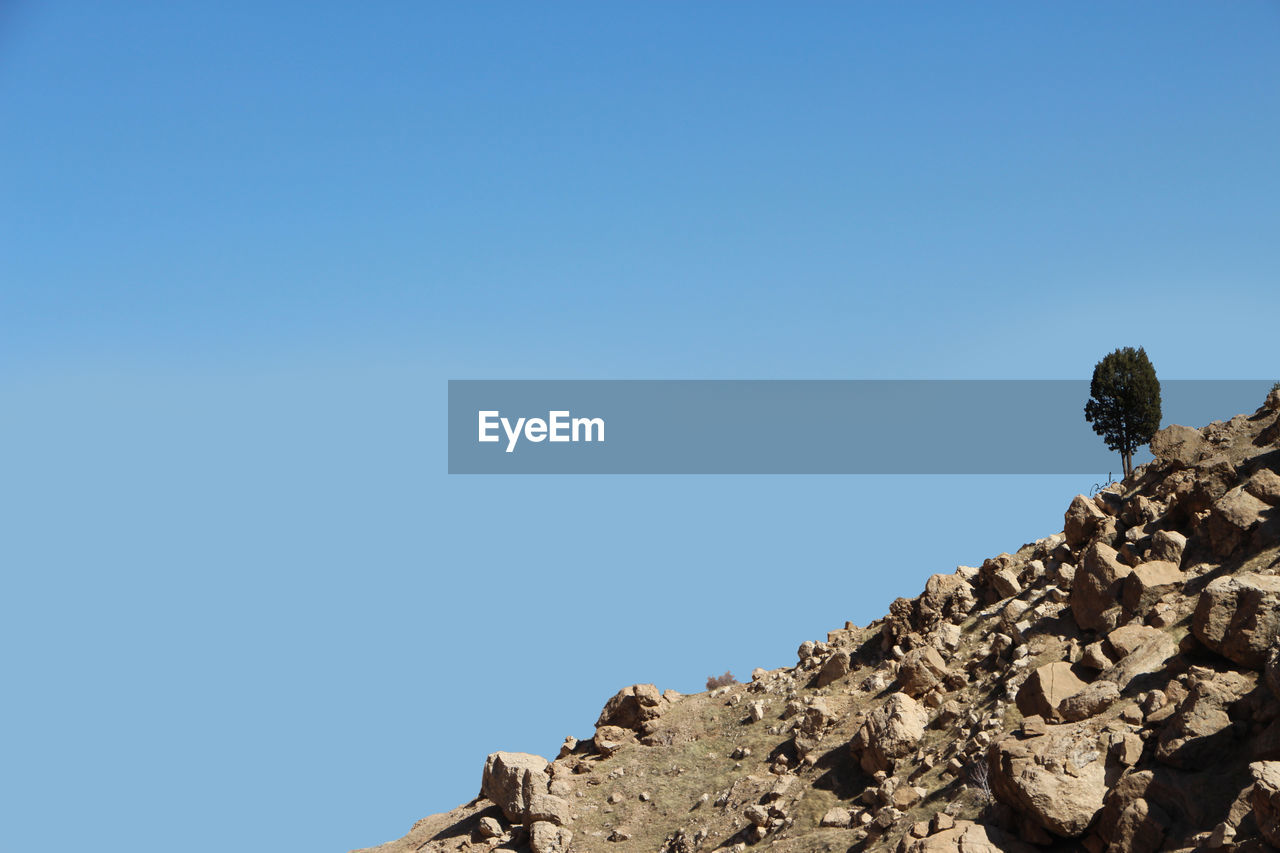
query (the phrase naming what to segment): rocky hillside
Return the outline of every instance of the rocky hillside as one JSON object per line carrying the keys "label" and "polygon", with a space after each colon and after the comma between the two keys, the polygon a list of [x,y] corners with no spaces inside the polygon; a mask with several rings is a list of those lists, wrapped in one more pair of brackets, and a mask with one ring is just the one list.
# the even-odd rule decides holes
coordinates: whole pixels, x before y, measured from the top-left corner
{"label": "rocky hillside", "polygon": [[796,666],[752,673],[751,681],[688,697],[648,685],[629,686],[607,702],[590,739],[567,739],[554,762],[522,753],[493,753],[483,767],[480,796],[451,812],[423,819],[403,838],[369,850],[384,853],[509,850],[671,853],[762,848],[784,851],[950,851],[1280,849],[1280,459],[1280,394],[1277,390],[1256,413],[1196,429],[1173,425],[1155,436],[1153,462],[1092,498],[1077,495],[1065,512],[1064,531],[927,582],[923,595],[895,600],[885,618],[862,629],[851,624],[800,646]]}

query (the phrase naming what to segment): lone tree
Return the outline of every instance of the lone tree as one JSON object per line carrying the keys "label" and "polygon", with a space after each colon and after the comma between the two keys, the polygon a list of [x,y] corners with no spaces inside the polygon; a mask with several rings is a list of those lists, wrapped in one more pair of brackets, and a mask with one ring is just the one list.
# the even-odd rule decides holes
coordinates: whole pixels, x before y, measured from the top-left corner
{"label": "lone tree", "polygon": [[1121,453],[1125,478],[1133,474],[1132,456],[1135,449],[1149,443],[1160,426],[1161,416],[1160,385],[1154,369],[1143,348],[1125,347],[1114,351],[1102,359],[1095,367],[1091,381],[1090,398],[1085,407],[1085,416],[1110,449]]}

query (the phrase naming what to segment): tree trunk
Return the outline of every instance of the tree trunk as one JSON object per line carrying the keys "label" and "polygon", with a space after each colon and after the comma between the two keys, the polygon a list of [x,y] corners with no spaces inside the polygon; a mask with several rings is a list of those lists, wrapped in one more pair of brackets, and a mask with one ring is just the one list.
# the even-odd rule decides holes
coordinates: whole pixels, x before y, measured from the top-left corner
{"label": "tree trunk", "polygon": [[1132,455],[1131,451],[1122,451],[1123,471],[1124,480],[1132,476]]}

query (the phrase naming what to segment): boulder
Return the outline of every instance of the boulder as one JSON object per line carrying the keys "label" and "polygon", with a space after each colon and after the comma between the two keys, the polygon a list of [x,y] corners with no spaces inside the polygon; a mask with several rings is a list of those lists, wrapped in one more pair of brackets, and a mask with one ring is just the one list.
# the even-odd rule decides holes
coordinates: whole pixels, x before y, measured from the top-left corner
{"label": "boulder", "polygon": [[835,720],[824,699],[819,698],[804,708],[799,719],[796,724],[794,739],[797,752],[801,757],[808,755],[817,747],[825,730]]}
{"label": "boulder", "polygon": [[899,848],[902,853],[1035,853],[1039,848],[1030,845],[996,827],[961,820],[954,821],[954,825],[924,838],[905,838]]}
{"label": "boulder", "polygon": [[1248,535],[1263,518],[1263,514],[1269,510],[1269,505],[1240,487],[1234,487],[1213,503],[1201,527],[1215,555],[1227,557],[1247,541]]}
{"label": "boulder", "polygon": [[566,826],[572,819],[569,802],[561,797],[535,792],[530,798],[526,814],[526,822],[548,821],[558,826]]}
{"label": "boulder", "polygon": [[1072,582],[1071,599],[1071,609],[1076,622],[1082,628],[1107,632],[1118,625],[1123,614],[1119,601],[1125,580],[1131,572],[1131,568],[1120,562],[1114,548],[1096,541],[1085,550],[1080,568],[1076,572]]}
{"label": "boulder", "polygon": [[1007,567],[994,572],[991,578],[992,586],[1000,598],[1007,598],[1017,595],[1023,590],[1016,571],[1012,567]]}
{"label": "boulder", "polygon": [[823,687],[836,681],[848,674],[851,669],[851,660],[850,655],[847,651],[839,650],[830,655],[823,664],[817,675],[816,686]]}
{"label": "boulder", "polygon": [[1098,671],[1109,669],[1115,663],[1106,653],[1102,641],[1096,641],[1085,646],[1079,662],[1082,667]]}
{"label": "boulder", "polygon": [[1131,624],[1117,628],[1109,633],[1106,638],[1106,642],[1114,652],[1115,659],[1120,660],[1137,650],[1150,641],[1163,635],[1163,631],[1149,626]]}
{"label": "boulder", "polygon": [[1122,596],[1122,603],[1130,611],[1138,615],[1143,615],[1165,594],[1180,589],[1184,579],[1183,574],[1177,564],[1170,561],[1156,560],[1137,565],[1125,580]]}
{"label": "boulder", "polygon": [[1154,853],[1162,848],[1171,821],[1169,816],[1158,806],[1141,797],[1134,797],[1113,805],[1109,803],[1099,827],[1100,835],[1109,840],[1108,853]]}
{"label": "boulder", "polygon": [[1207,647],[1240,665],[1261,670],[1266,663],[1270,649],[1280,633],[1280,577],[1248,572],[1218,578],[1208,584],[1200,594],[1194,614],[1192,626],[1195,636]]}
{"label": "boulder", "polygon": [[1164,530],[1158,530],[1152,535],[1149,556],[1156,561],[1165,561],[1180,565],[1187,540],[1186,536],[1178,531]]}
{"label": "boulder", "polygon": [[1198,463],[1212,452],[1211,447],[1200,431],[1181,425],[1172,425],[1157,432],[1150,442],[1151,451],[1158,461],[1176,468],[1188,468]]}
{"label": "boulder", "polygon": [[1079,837],[1086,831],[1102,808],[1107,790],[1105,767],[1106,749],[1093,725],[1086,723],[1047,726],[1045,735],[1026,739],[1009,735],[993,743],[988,751],[989,773],[993,791],[997,799],[1029,817],[1049,832],[1065,838]]}
{"label": "boulder", "polygon": [[935,648],[944,648],[951,651],[954,651],[959,648],[962,638],[962,632],[959,626],[952,623],[943,623],[932,636],[935,644]]}
{"label": "boulder", "polygon": [[596,723],[596,727],[609,725],[638,730],[643,723],[661,715],[661,695],[653,684],[637,684],[623,689],[608,700]]}
{"label": "boulder", "polygon": [[1115,682],[1100,679],[1061,701],[1058,707],[1058,712],[1062,719],[1071,722],[1087,719],[1101,713],[1119,700],[1121,693]]}
{"label": "boulder", "polygon": [[1276,847],[1280,847],[1280,761],[1263,761],[1250,764],[1249,769],[1254,779],[1251,798],[1255,818],[1261,833],[1268,843]]}
{"label": "boulder", "polygon": [[536,821],[530,828],[529,845],[532,853],[568,853],[572,839],[573,833],[568,829],[547,821]]}
{"label": "boulder", "polygon": [[853,816],[849,809],[845,808],[834,807],[828,810],[820,820],[819,825],[823,827],[844,828],[848,828],[852,826]]}
{"label": "boulder", "polygon": [[1141,757],[1143,751],[1144,743],[1140,735],[1133,733],[1119,733],[1113,734],[1109,754],[1122,766],[1131,767],[1137,764]]}
{"label": "boulder", "polygon": [[908,652],[900,663],[898,676],[903,692],[914,698],[922,696],[942,682],[948,673],[945,662],[938,651],[931,646],[925,646]]}
{"label": "boulder", "polygon": [[1280,505],[1280,475],[1268,468],[1262,468],[1253,474],[1243,486],[1245,491],[1267,504],[1273,506]]}
{"label": "boulder", "polygon": [[919,600],[918,607],[922,622],[929,623],[942,619],[960,619],[969,613],[976,604],[972,586],[966,578],[956,574],[947,575],[935,574],[928,579],[923,593]]}
{"label": "boulder", "polygon": [[635,742],[635,734],[632,730],[623,728],[619,726],[607,725],[598,728],[593,738],[593,742],[596,748],[603,756],[607,757],[612,755],[626,744]]}
{"label": "boulder", "polygon": [[498,752],[489,755],[486,760],[482,777],[481,794],[498,806],[509,821],[516,824],[525,822],[531,800],[537,794],[547,794],[550,782],[548,761],[541,756],[523,753]]}
{"label": "boulder", "polygon": [[1073,549],[1079,548],[1089,540],[1100,523],[1106,516],[1094,501],[1083,495],[1077,495],[1072,501],[1064,516],[1064,533],[1066,543]]}
{"label": "boulder", "polygon": [[1191,679],[1185,696],[1161,729],[1155,755],[1157,760],[1171,767],[1186,769],[1198,769],[1210,766],[1232,750],[1238,737],[1227,710],[1230,705],[1254,689],[1256,680],[1236,671],[1218,672],[1207,670],[1196,675]]}
{"label": "boulder", "polygon": [[923,736],[928,720],[927,712],[911,697],[904,693],[899,692],[893,694],[880,706],[871,712],[851,742],[851,748],[859,755],[861,767],[869,773],[889,770],[894,760],[913,753]]}
{"label": "boulder", "polygon": [[[1118,644],[1122,648],[1130,649],[1115,665],[1103,670],[1098,679],[1114,682],[1122,693],[1138,678],[1162,672],[1168,661],[1178,653],[1178,644],[1170,635],[1157,629],[1144,626],[1124,626],[1108,635],[1108,643],[1114,647]],[[1115,634],[1115,642],[1111,641]]]}
{"label": "boulder", "polygon": [[485,816],[480,819],[477,825],[477,832],[483,838],[496,838],[503,835],[503,830],[501,825],[498,820],[490,816]]}
{"label": "boulder", "polygon": [[1016,695],[1016,703],[1019,710],[1024,716],[1038,715],[1047,720],[1058,719],[1059,705],[1066,699],[1084,689],[1088,685],[1074,674],[1070,663],[1062,661],[1041,665],[1026,680]]}

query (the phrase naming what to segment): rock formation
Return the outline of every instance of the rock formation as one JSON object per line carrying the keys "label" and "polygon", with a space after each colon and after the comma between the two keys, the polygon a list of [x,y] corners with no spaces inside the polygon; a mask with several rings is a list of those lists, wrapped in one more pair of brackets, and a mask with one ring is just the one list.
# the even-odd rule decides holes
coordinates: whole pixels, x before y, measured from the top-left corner
{"label": "rock formation", "polygon": [[485,761],[478,798],[451,812],[422,820],[404,837],[366,853],[515,850],[551,853],[578,851],[849,851],[1035,851],[1280,850],[1280,392],[1256,412],[1198,429],[1170,426],[1151,441],[1155,459],[1124,482],[1068,502],[1062,532],[928,581],[920,597],[894,600],[886,617],[862,629],[850,624],[800,646],[796,666],[754,672],[750,681],[686,697],[648,685],[629,686],[607,701],[591,738],[567,738],[556,759],[499,751]]}

